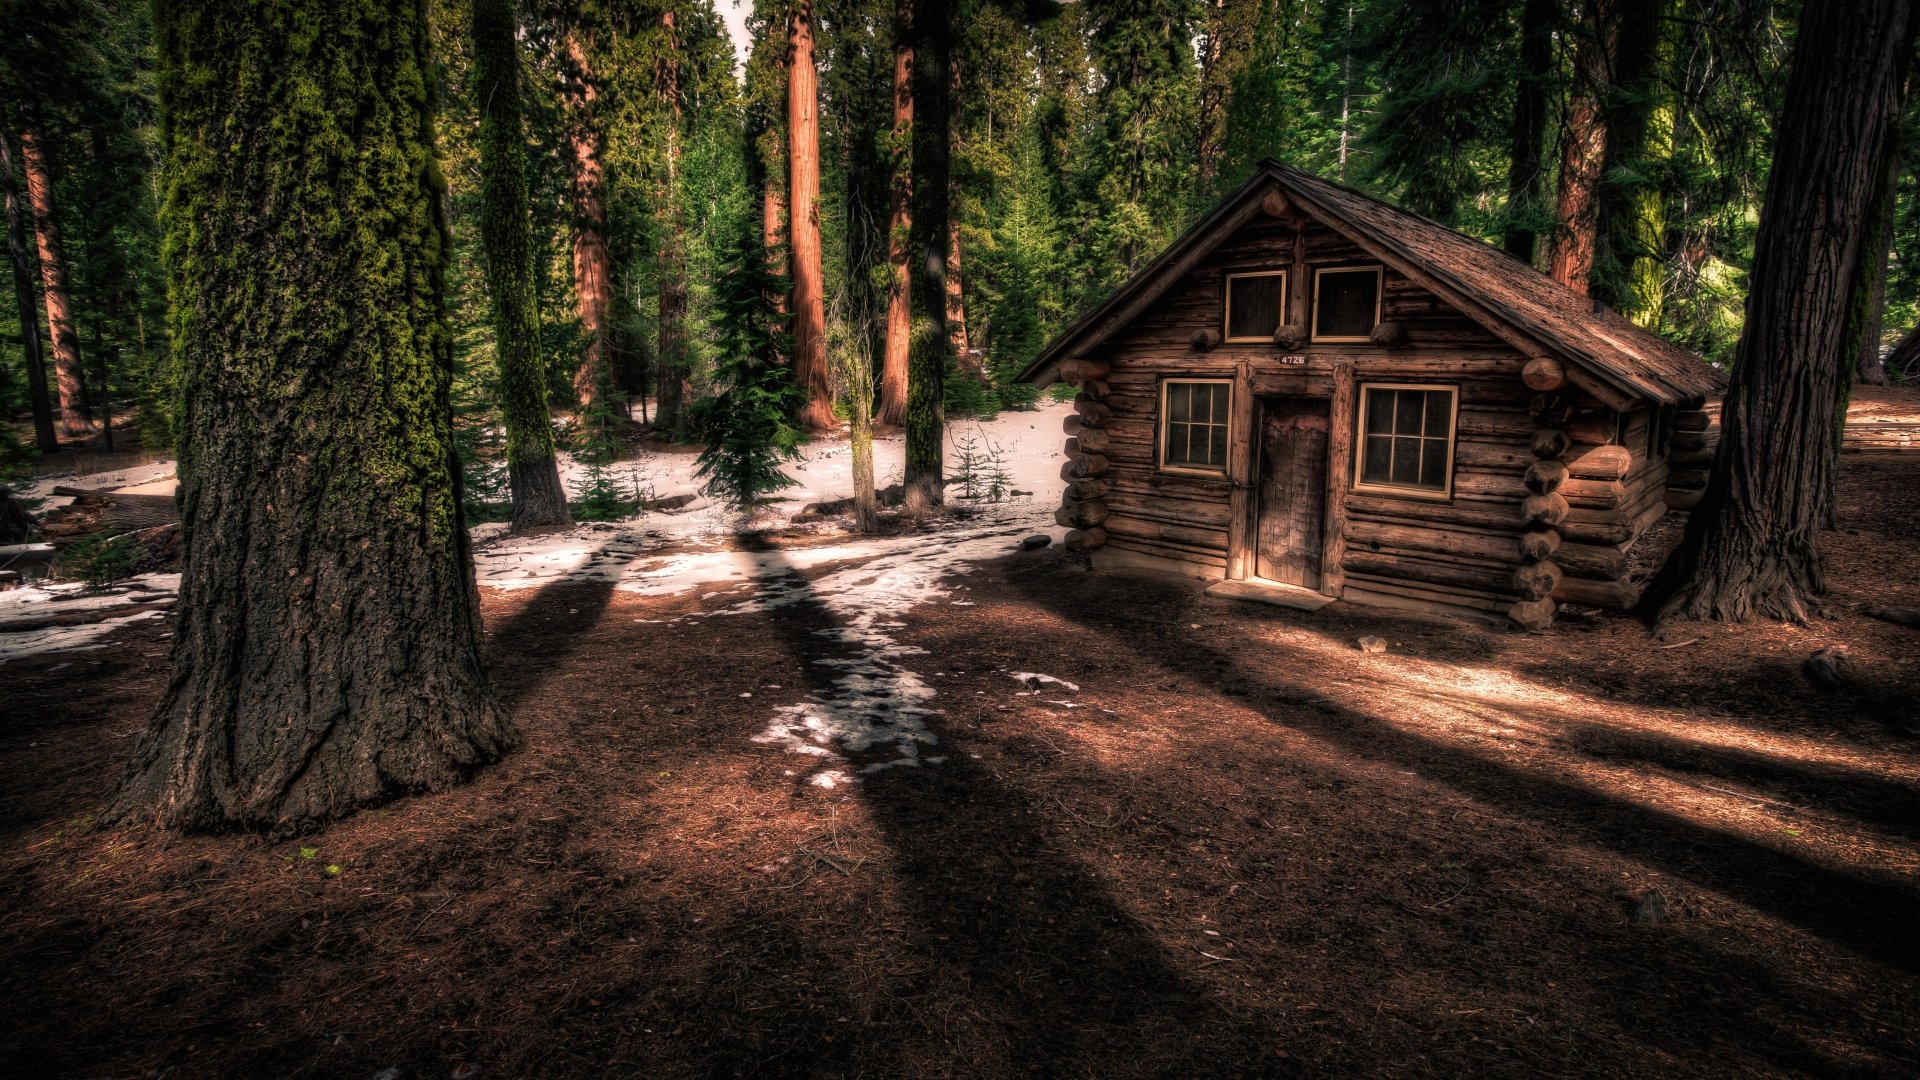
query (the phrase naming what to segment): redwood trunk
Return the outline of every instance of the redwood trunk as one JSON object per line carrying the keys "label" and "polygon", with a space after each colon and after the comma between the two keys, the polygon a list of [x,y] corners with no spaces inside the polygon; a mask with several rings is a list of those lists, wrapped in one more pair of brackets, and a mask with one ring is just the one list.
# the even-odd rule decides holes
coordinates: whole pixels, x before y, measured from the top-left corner
{"label": "redwood trunk", "polygon": [[1592,89],[1578,89],[1568,117],[1556,211],[1558,223],[1551,254],[1549,276],[1579,293],[1587,294],[1596,250],[1598,206],[1597,193],[1604,160],[1605,132],[1597,99]]}
{"label": "redwood trunk", "polygon": [[582,362],[574,376],[574,389],[582,416],[603,410],[610,421],[616,418],[608,399],[616,387],[609,317],[611,302],[611,264],[605,196],[604,136],[597,113],[598,91],[590,61],[577,31],[569,31],[566,40],[568,70],[564,90],[568,116],[568,141],[573,167],[570,191],[573,216],[572,264],[577,316],[587,340]]}
{"label": "redwood trunk", "polygon": [[818,96],[814,52],[812,0],[799,0],[793,6],[789,23],[790,51],[788,66],[789,205],[791,246],[793,370],[795,381],[806,396],[796,420],[801,429],[816,433],[830,431],[835,425],[826,352],[822,239],[818,212],[819,190]]}
{"label": "redwood trunk", "polygon": [[[173,353],[184,388],[181,507],[185,552],[169,685],[105,820],[145,820],[180,829],[239,828],[277,833],[299,832],[398,795],[445,788],[509,749],[517,735],[481,670],[479,604],[464,524],[451,411],[451,335],[445,321],[445,221],[434,165],[429,29],[423,6],[287,0],[274,4],[234,4],[209,21],[194,4],[159,4],[156,23],[170,185],[163,213],[174,325]],[[274,57],[274,78],[260,78],[261,56]]]}
{"label": "redwood trunk", "polygon": [[905,499],[908,512],[919,514],[943,503],[944,416],[943,405],[944,372],[949,361],[950,344],[945,323],[945,276],[949,220],[949,135],[950,33],[948,0],[917,0],[914,15],[914,60],[912,86],[917,115],[912,137],[913,210],[910,239],[913,311],[905,456]]}
{"label": "redwood trunk", "polygon": [[877,423],[889,427],[904,427],[907,409],[910,326],[910,278],[908,260],[911,223],[911,139],[913,116],[911,77],[913,62],[912,36],[913,0],[895,0],[893,90],[893,117],[890,148],[892,162],[890,215],[888,239],[889,274],[887,319],[884,342]]}
{"label": "redwood trunk", "polygon": [[950,343],[958,368],[976,378],[984,380],[986,372],[973,355],[967,325],[964,286],[962,271],[962,246],[958,223],[950,219],[947,231],[948,239],[946,258],[946,316]]}
{"label": "redwood trunk", "polygon": [[86,399],[81,353],[66,283],[64,253],[55,217],[50,172],[36,132],[28,126],[20,134],[21,154],[30,211],[34,222],[42,281],[42,294],[54,361],[55,378],[61,412],[61,426],[67,436],[82,437],[97,433],[98,428]]}
{"label": "redwood trunk", "polygon": [[662,14],[662,24],[670,44],[661,66],[661,93],[666,106],[663,197],[658,200],[657,216],[661,237],[658,288],[658,404],[655,422],[661,430],[672,432],[681,429],[691,389],[689,370],[686,360],[686,327],[687,299],[682,218],[679,195],[681,105],[680,92],[680,47],[675,12],[670,8]]}
{"label": "redwood trunk", "polygon": [[1818,541],[1835,461],[1834,408],[1855,358],[1850,348],[1856,306],[1871,283],[1867,264],[1875,198],[1896,142],[1916,26],[1912,0],[1874,0],[1851,5],[1808,4],[1804,9],[1756,243],[1746,318],[1724,407],[1723,432],[1704,497],[1660,583],[1661,616],[1742,621],[1758,615],[1803,622],[1825,583]]}
{"label": "redwood trunk", "polygon": [[8,247],[29,386],[29,395],[37,448],[44,453],[55,452],[58,447],[39,332],[39,317],[33,289],[31,260],[26,241],[24,218],[15,184],[10,142],[0,133],[0,183],[4,183],[5,206]]}

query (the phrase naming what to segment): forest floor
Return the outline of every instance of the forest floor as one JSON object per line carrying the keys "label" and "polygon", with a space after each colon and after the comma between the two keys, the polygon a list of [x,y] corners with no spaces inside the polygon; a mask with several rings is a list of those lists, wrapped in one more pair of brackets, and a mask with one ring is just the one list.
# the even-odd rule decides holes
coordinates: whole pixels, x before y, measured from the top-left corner
{"label": "forest floor", "polygon": [[[1809,627],[1683,625],[1660,641],[1627,617],[1575,614],[1538,636],[1336,605],[1314,614],[1205,597],[1196,581],[1086,571],[1057,546],[1021,552],[1051,494],[980,508],[938,528],[866,540],[815,527],[720,537],[650,519],[538,538],[483,537],[479,561],[492,669],[525,734],[525,746],[452,793],[400,800],[303,839],[188,837],[89,828],[165,684],[165,619],[116,626],[110,647],[21,655],[0,666],[0,1073],[70,1077],[1075,1076],[1911,1076],[1920,1070],[1920,632],[1864,616],[1867,605],[1920,606],[1920,454],[1847,454],[1838,487],[1847,529],[1822,537],[1832,571],[1831,615]],[[1817,648],[1848,649],[1851,683],[1823,693],[1800,670]],[[1366,633],[1390,642],[1381,655],[1354,648]]]}

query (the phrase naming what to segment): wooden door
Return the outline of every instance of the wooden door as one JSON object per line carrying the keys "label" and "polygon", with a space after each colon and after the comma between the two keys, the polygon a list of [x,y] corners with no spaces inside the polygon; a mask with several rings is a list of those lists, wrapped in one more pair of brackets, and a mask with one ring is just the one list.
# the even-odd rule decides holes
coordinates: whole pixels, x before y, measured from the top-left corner
{"label": "wooden door", "polygon": [[1257,484],[1256,573],[1261,578],[1311,589],[1320,588],[1330,404],[1324,399],[1292,398],[1262,398]]}

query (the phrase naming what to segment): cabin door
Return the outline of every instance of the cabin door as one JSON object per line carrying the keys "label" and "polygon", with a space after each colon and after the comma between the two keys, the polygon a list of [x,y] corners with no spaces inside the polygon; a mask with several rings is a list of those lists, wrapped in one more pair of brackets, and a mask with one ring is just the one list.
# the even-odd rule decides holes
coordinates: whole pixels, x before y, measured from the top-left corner
{"label": "cabin door", "polygon": [[1328,446],[1330,403],[1325,399],[1282,397],[1261,399],[1255,542],[1255,574],[1262,579],[1318,590],[1321,583],[1321,559]]}

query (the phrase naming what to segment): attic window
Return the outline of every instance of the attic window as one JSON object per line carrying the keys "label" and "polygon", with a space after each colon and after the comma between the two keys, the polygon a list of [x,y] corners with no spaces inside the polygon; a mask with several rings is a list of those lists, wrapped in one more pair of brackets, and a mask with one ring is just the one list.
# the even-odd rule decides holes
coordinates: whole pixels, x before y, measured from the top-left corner
{"label": "attic window", "polygon": [[1269,342],[1283,320],[1285,293],[1285,271],[1280,271],[1227,274],[1225,286],[1224,340],[1228,342]]}
{"label": "attic window", "polygon": [[1380,318],[1382,271],[1378,266],[1354,269],[1323,269],[1315,272],[1313,340],[1324,342],[1365,342]]}

